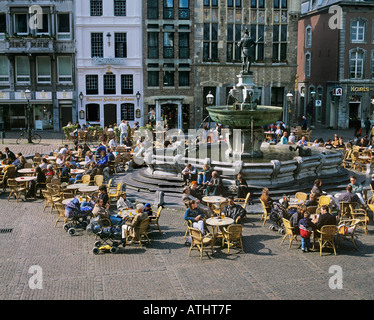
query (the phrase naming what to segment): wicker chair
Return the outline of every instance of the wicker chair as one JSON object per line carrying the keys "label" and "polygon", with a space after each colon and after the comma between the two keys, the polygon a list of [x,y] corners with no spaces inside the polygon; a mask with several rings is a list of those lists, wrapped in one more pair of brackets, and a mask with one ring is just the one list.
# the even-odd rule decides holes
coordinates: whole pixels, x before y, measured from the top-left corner
{"label": "wicker chair", "polygon": [[[142,244],[141,242],[142,238],[145,238],[149,244],[150,242],[150,240],[147,233],[148,228],[150,219],[149,218],[145,218],[147,219],[142,220],[136,228],[138,228],[137,232],[135,232],[136,236],[136,237],[131,240],[136,241],[138,241],[139,244],[142,249]],[[129,241],[129,235],[127,231],[126,234],[126,241]]]}
{"label": "wicker chair", "polygon": [[306,201],[308,197],[306,193],[302,192],[298,192],[295,194],[295,198],[301,200]]}
{"label": "wicker chair", "polygon": [[320,249],[320,256],[322,256],[322,249],[328,247],[332,248],[334,251],[335,256],[336,255],[335,240],[335,236],[337,229],[338,228],[334,225],[326,225],[321,228],[321,230],[316,230],[319,234],[319,240],[318,238]]}
{"label": "wicker chair", "polygon": [[222,243],[223,247],[226,243],[227,245],[227,249],[229,254],[230,252],[230,247],[234,246],[236,245],[240,247],[241,251],[245,252],[244,251],[242,241],[242,232],[243,226],[239,224],[233,224],[235,225],[231,225],[226,228],[222,228],[222,235],[223,233]]}
{"label": "wicker chair", "polygon": [[264,211],[261,217],[260,222],[263,220],[263,222],[262,226],[264,226],[267,220],[271,219],[270,218],[268,211],[269,208],[270,210],[270,207],[265,205],[265,203],[260,199],[262,206]]}
{"label": "wicker chair", "polygon": [[296,228],[292,227],[290,221],[284,218],[282,218],[283,223],[285,228],[285,234],[282,240],[281,244],[281,246],[287,237],[288,237],[289,241],[289,248],[287,249],[290,249],[292,244],[294,240],[298,241],[297,236],[294,231],[295,229]]}
{"label": "wicker chair", "polygon": [[204,247],[209,246],[211,251],[211,254],[213,254],[213,246],[214,238],[209,234],[208,234],[204,236],[203,235],[199,229],[189,227],[189,232],[191,236],[191,246],[189,250],[188,256],[190,256],[192,249],[196,249],[200,251],[200,259],[202,258]]}
{"label": "wicker chair", "polygon": [[22,185],[18,183],[15,179],[8,179],[7,183],[10,190],[10,193],[8,197],[8,202],[13,194],[18,202],[20,195],[21,194],[23,193],[24,195],[24,199],[27,200],[27,192],[26,188],[24,184]]}
{"label": "wicker chair", "polygon": [[94,185],[99,186],[99,187],[103,184],[104,180],[104,176],[102,175],[96,175],[94,178]]}
{"label": "wicker chair", "polygon": [[149,224],[151,226],[156,226],[159,231],[160,234],[162,234],[159,223],[159,219],[163,208],[164,207],[160,206],[157,211],[157,212],[156,216],[149,216],[150,219]]}
{"label": "wicker chair", "polygon": [[[246,196],[246,198],[235,198],[234,201],[235,204],[238,204],[242,206],[245,211],[247,207],[249,202],[251,193],[249,191]],[[247,216],[245,216],[245,220],[247,221]]]}
{"label": "wicker chair", "polygon": [[58,217],[55,223],[55,227],[57,226],[58,222],[62,221],[61,220],[61,218],[65,225],[67,221],[67,217],[65,215],[65,205],[61,203],[55,203],[55,206],[58,212]]}
{"label": "wicker chair", "polygon": [[348,219],[340,222],[338,226],[337,239],[337,247],[339,247],[340,238],[341,239],[346,240],[350,240],[353,244],[355,249],[358,250],[357,245],[355,241],[355,232],[357,227],[360,223],[360,219]]}

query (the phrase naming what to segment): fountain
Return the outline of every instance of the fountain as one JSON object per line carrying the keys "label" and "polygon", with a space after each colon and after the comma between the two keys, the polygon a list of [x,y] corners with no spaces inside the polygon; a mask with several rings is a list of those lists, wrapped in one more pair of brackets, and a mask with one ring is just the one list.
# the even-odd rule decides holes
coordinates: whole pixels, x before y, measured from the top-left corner
{"label": "fountain", "polygon": [[[162,190],[173,195],[181,191],[182,178],[181,173],[186,163],[190,163],[199,170],[207,163],[221,175],[225,187],[230,191],[234,188],[236,175],[240,172],[254,193],[260,193],[262,187],[268,187],[283,193],[292,193],[298,190],[310,191],[312,181],[317,178],[328,178],[331,183],[339,183],[339,177],[344,181],[346,174],[340,167],[344,154],[338,150],[328,150],[324,148],[303,148],[309,151],[297,154],[287,145],[271,145],[264,142],[263,126],[276,122],[282,113],[281,107],[258,105],[261,91],[254,82],[253,74],[250,70],[251,58],[249,53],[251,47],[257,44],[249,35],[247,29],[239,44],[242,49],[243,69],[237,77],[239,82],[229,91],[229,96],[236,101],[231,105],[207,107],[212,121],[228,126],[229,130],[224,130],[224,139],[216,143],[214,150],[211,144],[211,155],[205,152],[191,153],[180,147],[183,143],[176,148],[148,148],[144,153],[144,158],[147,168],[126,178],[125,183],[130,187],[152,191]],[[206,150],[207,143],[203,141],[196,146]],[[215,159],[212,154],[220,154]],[[265,149],[267,156],[263,157]]]}

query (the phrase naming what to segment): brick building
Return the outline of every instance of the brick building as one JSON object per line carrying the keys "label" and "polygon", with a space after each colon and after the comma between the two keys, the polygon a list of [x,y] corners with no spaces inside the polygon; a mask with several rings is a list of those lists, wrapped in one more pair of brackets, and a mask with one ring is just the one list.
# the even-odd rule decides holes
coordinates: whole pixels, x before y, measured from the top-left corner
{"label": "brick building", "polygon": [[374,1],[352,1],[348,0],[342,1],[323,0],[319,1],[304,1],[302,7],[302,13],[299,24],[298,72],[299,78],[298,89],[299,97],[297,101],[300,112],[309,115],[310,123],[323,125],[334,128],[346,128],[354,126],[356,119],[361,119],[362,125],[367,117],[374,119],[374,107],[371,102],[374,97],[374,22],[373,18],[374,6]]}

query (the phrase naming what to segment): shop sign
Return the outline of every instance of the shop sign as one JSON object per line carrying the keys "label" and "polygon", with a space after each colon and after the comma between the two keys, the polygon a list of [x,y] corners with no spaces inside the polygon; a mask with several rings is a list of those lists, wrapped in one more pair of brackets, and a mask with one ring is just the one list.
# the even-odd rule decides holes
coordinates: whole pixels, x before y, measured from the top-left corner
{"label": "shop sign", "polygon": [[116,102],[121,101],[119,102],[128,101],[134,101],[134,98],[122,96],[120,97],[110,97],[98,98],[86,97],[86,101],[89,102]]}
{"label": "shop sign", "polygon": [[359,87],[351,86],[351,92],[369,92],[370,90],[370,88],[368,87]]}
{"label": "shop sign", "polygon": [[0,92],[0,99],[7,99],[8,101],[9,97],[9,92]]}
{"label": "shop sign", "polygon": [[336,96],[342,96],[343,92],[343,88],[341,87],[337,87],[333,89],[333,95]]}

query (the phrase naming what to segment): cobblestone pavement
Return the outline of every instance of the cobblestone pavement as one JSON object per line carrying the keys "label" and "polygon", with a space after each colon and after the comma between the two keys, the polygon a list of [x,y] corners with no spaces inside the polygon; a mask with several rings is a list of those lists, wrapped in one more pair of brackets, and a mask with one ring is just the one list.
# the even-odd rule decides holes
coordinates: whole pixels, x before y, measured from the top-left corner
{"label": "cobblestone pavement", "polygon": [[[91,252],[95,242],[95,237],[84,232],[72,237],[64,231],[61,223],[54,227],[58,213],[43,212],[44,200],[40,199],[25,201],[7,200],[8,192],[0,194],[0,229],[13,229],[7,233],[0,233],[0,300],[169,300],[186,301],[213,300],[349,300],[374,299],[373,259],[374,255],[374,225],[371,211],[368,235],[358,231],[358,251],[354,250],[352,243],[345,241],[340,243],[336,257],[330,249],[324,249],[322,256],[317,252],[303,253],[298,249],[300,242],[294,244],[288,250],[288,241],[281,245],[282,235],[269,229],[267,223],[263,228],[260,222],[260,213],[248,215],[248,221],[244,224],[243,235],[244,254],[233,248],[229,254],[217,244],[213,255],[204,255],[201,260],[197,251],[193,251],[188,258],[188,247],[184,245],[186,227],[183,220],[183,210],[164,209],[160,219],[162,235],[153,230],[149,235],[152,242],[141,249],[135,243],[120,249],[120,253],[95,255]],[[42,273],[42,289],[33,289],[33,275],[32,266],[39,266]],[[342,287],[331,289],[340,282],[334,281],[337,268],[342,268]],[[27,153],[42,147],[31,146]],[[50,141],[49,150],[55,145]]]}

